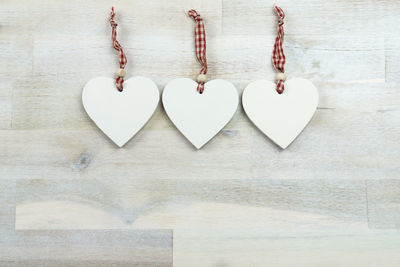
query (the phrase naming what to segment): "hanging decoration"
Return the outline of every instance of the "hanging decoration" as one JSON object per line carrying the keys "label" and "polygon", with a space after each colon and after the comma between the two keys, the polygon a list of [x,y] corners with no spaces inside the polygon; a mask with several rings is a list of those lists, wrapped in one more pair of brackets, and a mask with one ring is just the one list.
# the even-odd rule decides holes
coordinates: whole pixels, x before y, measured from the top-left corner
{"label": "hanging decoration", "polygon": [[114,19],[115,15],[114,8],[111,9],[110,22],[112,29],[112,44],[114,48],[118,52],[119,68],[116,73],[116,78],[114,79],[107,77],[98,77],[91,80],[83,87],[82,98],[83,105],[88,115],[94,122],[117,146],[122,147],[144,126],[151,117],[157,107],[159,100],[159,91],[155,83],[151,80],[147,78],[139,76],[132,77],[127,80],[123,80],[126,75],[125,67],[127,63],[127,59],[123,49],[117,40],[117,24]]}
{"label": "hanging decoration", "polygon": [[189,10],[187,14],[196,22],[195,33],[195,50],[197,59],[201,65],[200,73],[197,77],[197,82],[187,78],[181,78],[175,79],[169,82],[164,89],[162,99],[165,110],[168,116],[181,133],[198,149],[202,147],[218,133],[231,119],[237,109],[238,103],[238,95],[237,90],[233,84],[225,80],[218,79],[207,81],[207,76],[208,69],[206,55],[206,37],[203,19],[195,10]]}
{"label": "hanging decoration", "polygon": [[243,107],[248,117],[256,126],[259,129],[274,142],[283,149],[287,148],[303,130],[312,118],[316,110],[318,103],[318,91],[311,81],[300,78],[296,78],[286,81],[285,67],[286,59],[283,48],[284,34],[284,21],[285,15],[282,9],[277,6],[273,6],[278,18],[278,29],[272,55],[272,62],[274,67],[277,71],[276,79],[276,83],[266,80],[260,80],[250,83],[245,89],[243,93],[242,100]]}

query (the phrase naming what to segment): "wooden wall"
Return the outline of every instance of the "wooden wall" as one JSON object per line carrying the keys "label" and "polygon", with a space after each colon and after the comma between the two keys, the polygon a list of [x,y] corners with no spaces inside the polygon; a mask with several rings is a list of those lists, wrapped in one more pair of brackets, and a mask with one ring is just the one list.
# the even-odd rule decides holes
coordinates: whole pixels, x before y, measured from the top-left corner
{"label": "wooden wall", "polygon": [[277,2],[286,12],[286,32],[287,76],[309,78],[319,89],[320,103],[313,120],[296,141],[285,152],[279,149],[250,123],[240,107],[230,124],[199,152],[175,129],[160,105],[153,117],[141,132],[120,150],[100,132],[86,114],[81,103],[81,90],[87,81],[96,76],[112,76],[118,66],[116,54],[110,43],[111,32],[108,17],[111,5],[116,7],[119,39],[128,56],[127,75],[143,75],[153,79],[161,90],[168,81],[177,77],[195,78],[200,68],[193,51],[193,22],[183,12],[194,7],[205,19],[210,78],[223,78],[234,82],[240,94],[249,82],[262,78],[273,79],[275,74],[270,60],[276,29],[276,18],[272,10],[273,0],[159,0],[133,1],[25,0],[0,0],[0,266],[173,266],[349,266],[400,266],[400,47],[400,3],[396,0],[282,0]]}

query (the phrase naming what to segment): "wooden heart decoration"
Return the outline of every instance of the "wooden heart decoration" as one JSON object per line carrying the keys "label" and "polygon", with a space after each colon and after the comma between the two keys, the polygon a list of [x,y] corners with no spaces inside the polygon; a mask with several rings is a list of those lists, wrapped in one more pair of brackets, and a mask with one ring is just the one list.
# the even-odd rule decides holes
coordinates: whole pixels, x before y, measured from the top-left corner
{"label": "wooden heart decoration", "polygon": [[91,80],[85,85],[82,94],[82,99],[83,105],[88,115],[95,123],[114,143],[120,147],[124,146],[146,123],[150,119],[158,104],[159,100],[159,91],[155,83],[148,78],[136,76],[129,79],[124,82],[124,88],[121,93],[116,89],[114,79],[105,77],[98,77]]}
{"label": "wooden heart decoration", "polygon": [[168,116],[181,133],[198,149],[199,149],[211,139],[230,121],[237,109],[238,103],[238,95],[237,90],[234,85],[227,81],[219,79],[213,80],[205,83],[204,92],[201,94],[197,92],[197,82],[187,78],[179,78],[168,83],[164,89],[162,99],[165,110]]}
{"label": "wooden heart decoration", "polygon": [[246,87],[243,93],[242,100],[244,110],[251,121],[267,136],[274,142],[283,149],[289,146],[305,127],[308,124],[316,110],[318,103],[318,92],[316,87],[309,81],[305,79],[296,78],[285,82],[285,91],[281,94],[276,93],[276,84],[267,80],[260,80],[253,82]]}

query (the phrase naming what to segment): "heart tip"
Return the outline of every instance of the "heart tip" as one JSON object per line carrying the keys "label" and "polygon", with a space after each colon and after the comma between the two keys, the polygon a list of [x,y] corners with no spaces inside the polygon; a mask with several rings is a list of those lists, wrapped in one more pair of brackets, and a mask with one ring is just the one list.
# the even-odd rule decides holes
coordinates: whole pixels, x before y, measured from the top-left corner
{"label": "heart tip", "polygon": [[283,150],[284,150],[291,144],[283,145],[279,145],[278,143],[278,147]]}
{"label": "heart tip", "polygon": [[125,143],[121,144],[117,143],[115,143],[118,147],[119,148],[120,148],[124,147]]}
{"label": "heart tip", "polygon": [[205,144],[197,145],[198,144],[193,144],[194,147],[198,150],[200,150],[204,145]]}

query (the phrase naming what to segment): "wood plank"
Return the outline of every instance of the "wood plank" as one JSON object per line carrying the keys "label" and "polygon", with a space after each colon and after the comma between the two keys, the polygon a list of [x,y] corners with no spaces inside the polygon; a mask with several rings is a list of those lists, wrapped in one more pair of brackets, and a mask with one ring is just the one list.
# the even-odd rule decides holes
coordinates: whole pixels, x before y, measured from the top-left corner
{"label": "wood plank", "polygon": [[367,180],[366,183],[367,187],[368,207],[368,223],[370,228],[375,229],[400,229],[400,180]]}
{"label": "wood plank", "polygon": [[399,57],[400,59],[400,51],[399,53],[400,46],[399,44],[400,40],[397,33],[398,31],[398,26],[400,22],[400,18],[397,14],[400,12],[400,8],[398,4],[394,1],[386,1],[383,7],[385,10],[385,16],[383,19],[385,22],[385,30],[383,31],[385,38],[386,65],[386,82],[394,85],[398,87],[400,80],[400,68],[398,62]]}
{"label": "wood plank", "polygon": [[[239,112],[231,123],[201,151],[195,151],[160,110],[144,129],[122,150],[116,149],[101,132],[91,125],[92,129],[76,130],[0,131],[1,138],[6,141],[0,151],[0,174],[21,178],[58,178],[90,177],[122,175],[129,173],[134,176],[154,178],[164,177],[171,178],[219,177],[219,179],[245,177],[273,177],[278,179],[323,178],[341,177],[347,179],[397,179],[399,167],[396,162],[400,152],[399,127],[400,114],[398,109],[399,97],[396,93],[396,89],[376,91],[376,87],[360,87],[356,90],[350,90],[351,86],[347,85],[348,91],[339,95],[334,86],[327,88],[321,95],[321,106],[310,124],[288,150],[283,152],[274,145],[249,122],[243,113]],[[90,164],[80,170],[81,155],[90,155]],[[357,95],[359,92],[361,97],[352,99],[348,95]],[[68,121],[75,126],[81,122],[72,122],[70,116]],[[33,124],[38,122],[32,117]],[[123,165],[125,169],[116,168]],[[203,168],[207,168],[206,176]],[[79,172],[73,166],[78,166]]]}
{"label": "wood plank", "polygon": [[[34,34],[44,34],[53,35],[61,33],[69,34],[73,36],[79,35],[84,36],[99,34],[110,33],[110,29],[108,21],[110,11],[112,3],[105,1],[92,1],[82,2],[78,0],[64,1],[55,2],[50,0],[44,0],[40,6],[30,1],[25,0],[15,3],[11,0],[4,0],[4,4],[5,8],[1,10],[2,24],[23,31],[34,29]],[[222,1],[208,0],[183,0],[165,1],[150,0],[143,2],[121,1],[115,5],[117,16],[116,20],[122,35],[132,33],[136,34],[155,35],[186,35],[194,30],[194,24],[185,14],[186,11],[193,8],[197,9],[205,18],[209,23],[209,33],[214,35],[221,31],[221,11]],[[65,23],[66,17],[70,23]]]}
{"label": "wood plank", "polygon": [[123,177],[127,175],[140,178],[183,178],[190,179],[204,176],[204,165],[207,169],[207,176],[222,179],[228,178],[251,177],[251,164],[249,154],[251,150],[251,141],[246,128],[238,128],[238,122],[234,121],[228,126],[202,150],[198,151],[173,127],[171,122],[166,119],[162,122],[170,125],[167,131],[152,130],[153,124],[147,126],[123,149],[119,149],[97,129],[76,131],[67,129],[59,131],[42,130],[38,131],[0,131],[0,139],[5,141],[0,144],[0,178],[6,177],[23,178],[41,178],[52,179],[69,178]]}
{"label": "wood plank", "polygon": [[395,38],[399,35],[395,34],[398,32],[398,24],[400,21],[400,17],[397,15],[400,10],[400,7],[396,1],[392,0],[386,0],[381,3],[380,8],[384,10],[384,15],[386,15],[380,19],[385,23],[384,27],[384,31],[382,31],[382,32],[388,40]]}
{"label": "wood plank", "polygon": [[[13,27],[19,30],[29,30],[34,29],[36,33],[56,34],[62,32],[73,35],[79,34],[84,35],[103,33],[105,28],[109,31],[108,17],[112,5],[106,1],[87,2],[81,3],[79,0],[63,1],[56,3],[50,0],[42,1],[43,5],[39,6],[30,1],[20,1],[17,3],[11,0],[4,0],[4,7],[1,11],[2,24],[6,27]],[[213,24],[217,32],[221,27],[221,1],[207,0],[198,1],[174,0],[173,2],[150,0],[144,3],[127,1],[119,3],[115,6],[121,30],[126,25],[124,29],[128,32],[133,28],[135,33],[151,35],[155,33],[163,33],[163,29],[166,34],[181,34],[188,29],[194,29],[186,20],[184,12],[191,8],[196,8],[208,17],[212,21],[217,21]],[[64,18],[68,18],[71,22],[66,24]],[[171,18],[179,23],[171,23]],[[162,13],[156,12],[162,10]],[[54,23],[47,23],[50,21]],[[83,28],[79,26],[86,26]]]}
{"label": "wood plank", "polygon": [[15,219],[16,195],[16,190],[15,185],[16,183],[14,179],[0,179],[0,236],[5,237],[9,234],[14,231]]}
{"label": "wood plank", "polygon": [[[61,36],[57,39],[43,36],[35,40],[33,76],[24,78],[23,85],[14,88],[12,125],[14,129],[75,128],[87,128],[92,124],[86,116],[81,104],[80,97],[83,85],[90,79],[96,76],[112,76],[116,67],[115,52],[107,44],[107,37],[84,39],[80,37]],[[340,37],[334,42],[325,37],[314,40],[304,37],[297,37],[296,44],[291,44],[287,50],[288,58],[288,73],[289,77],[304,77],[314,81],[322,93],[337,87],[337,81],[342,87],[360,90],[369,87],[368,92],[347,94],[348,99],[357,100],[364,97],[374,96],[382,90],[382,84],[385,80],[385,61],[383,40],[353,42]],[[209,38],[209,55],[210,79],[217,78],[229,79],[237,85],[240,93],[251,80],[262,78],[273,79],[275,74],[269,62],[271,48],[263,44],[272,44],[273,37],[259,37],[255,45],[254,39],[250,39],[245,36],[225,36]],[[161,41],[155,37],[127,36],[129,43],[136,43],[136,48],[126,48],[128,56],[132,55],[132,63],[127,67],[129,75],[144,75],[155,79],[160,89],[173,77],[195,77],[199,68],[193,54],[193,38],[176,39],[166,38]],[[332,99],[339,97],[337,104],[346,104],[341,95],[334,92]],[[51,56],[45,51],[50,47],[54,47],[55,56]],[[179,58],[172,73],[168,66]],[[177,47],[166,54],[164,47]],[[154,67],[154,62],[157,57],[159,64]],[[332,65],[332,57],[338,63]],[[60,67],[58,62],[67,62]],[[357,73],[352,72],[354,68],[359,69]],[[310,42],[319,43],[311,46]],[[337,64],[341,65],[338,72]],[[82,68],[89,71],[82,72]]]}
{"label": "wood plank", "polygon": [[290,178],[305,178],[350,179],[398,179],[400,167],[397,161],[399,157],[400,113],[398,109],[393,109],[387,109],[368,111],[363,111],[332,109],[319,109],[308,126],[289,148],[283,152],[262,134],[256,131],[252,154],[253,170],[253,177],[260,178],[272,177],[281,179]]}
{"label": "wood plank", "polygon": [[0,129],[11,129],[12,125],[11,126],[12,110],[12,102],[11,97],[0,97]]}
{"label": "wood plank", "polygon": [[308,229],[317,228],[336,228],[351,225],[357,226],[357,229],[367,227],[365,185],[363,181],[339,180],[341,181],[317,180],[228,179],[164,179],[157,179],[119,178],[115,177],[111,178],[64,180],[59,179],[51,180],[40,179],[36,180],[19,180],[17,187],[16,229],[120,229],[143,228],[165,229],[230,228],[245,229],[279,227],[279,229],[297,227]]}
{"label": "wood plank", "polygon": [[[47,259],[45,260],[18,260],[2,261],[0,262],[3,266],[8,267],[15,267],[13,266],[22,267],[30,267],[34,266],[49,267],[66,267],[64,266],[73,267],[133,267],[168,267],[173,265],[169,263],[168,264],[152,262],[138,262],[126,261],[122,259],[108,261],[92,260],[83,260],[79,261],[73,260],[51,260]],[[113,249],[109,248],[111,250]]]}
{"label": "wood plank", "polygon": [[[16,96],[65,95],[78,97],[84,84],[90,79],[96,76],[108,76],[112,77],[117,66],[115,51],[109,46],[109,35],[100,35],[83,37],[60,34],[54,36],[42,35],[35,37],[33,60],[33,77],[27,76],[24,81],[15,86]],[[385,61],[384,38],[366,38],[362,36],[355,36],[354,40],[341,35],[335,37],[296,35],[286,36],[285,50],[287,57],[287,72],[290,77],[299,77],[309,78],[316,82],[324,83],[328,82],[383,83],[385,79]],[[129,76],[136,75],[143,75],[154,79],[161,90],[169,80],[178,77],[188,77],[195,78],[199,70],[199,65],[194,56],[193,36],[190,34],[179,38],[172,36],[152,36],[131,34],[124,36],[125,48],[129,62],[126,69]],[[263,78],[273,79],[275,74],[270,62],[274,35],[248,37],[244,35],[225,35],[221,36],[211,36],[207,39],[209,74],[209,79],[220,78],[231,80],[241,91],[251,80]],[[54,54],[47,53],[50,47]],[[65,62],[61,66],[58,62]],[[358,71],[354,72],[355,67]]]}
{"label": "wood plank", "polygon": [[86,230],[78,231],[79,230],[71,231],[60,230],[58,231],[17,231],[12,237],[7,240],[0,240],[0,264],[13,264],[19,266],[35,266],[43,264],[46,266],[83,266],[93,264],[97,266],[172,266],[172,231],[168,230],[136,230],[132,231],[128,230],[123,231],[109,230],[90,231]]}
{"label": "wood plank", "polygon": [[15,179],[0,179],[0,266],[7,266],[96,266],[172,266],[172,230],[105,230],[91,231],[83,230],[67,231],[63,230],[55,231],[15,231],[14,227],[15,219],[15,200],[16,196]]}
{"label": "wood plank", "polygon": [[2,23],[3,17],[0,21],[0,62],[0,99],[4,97],[11,97],[13,88],[18,87],[20,80],[26,80],[26,77],[31,77],[32,71],[32,54],[33,48],[32,44],[33,40],[30,31],[23,34],[15,33],[12,28],[8,27],[6,22]]}
{"label": "wood plank", "polygon": [[[319,0],[313,1],[302,0],[298,1],[288,0],[281,0],[278,4],[282,7],[286,14],[285,23],[286,32],[290,34],[300,35],[305,34],[310,36],[317,35],[324,35],[328,36],[339,35],[346,35],[350,37],[361,34],[365,36],[382,34],[382,30],[385,26],[383,18],[385,13],[384,7],[390,5],[395,5],[393,1],[384,1],[384,4],[371,0],[354,0],[350,1],[338,0],[329,1],[329,2]],[[236,34],[259,35],[260,34],[275,34],[276,28],[276,17],[273,11],[273,1],[255,0],[246,1],[238,0],[223,0],[223,33]]]}
{"label": "wood plank", "polygon": [[398,85],[400,81],[400,67],[398,63],[398,59],[400,58],[400,48],[399,41],[400,43],[400,38],[396,37],[389,37],[385,39],[385,44],[386,52],[385,57],[386,55],[386,82],[395,86],[398,88]]}
{"label": "wood plank", "polygon": [[174,267],[193,266],[228,266],[232,267],[241,266],[329,266],[352,266],[398,266],[400,262],[400,234],[397,232],[350,230],[343,229],[339,231],[330,229],[325,231],[302,231],[297,228],[283,231],[278,230],[274,229],[257,229],[241,230],[219,229],[192,229],[188,230],[180,229],[174,231]]}
{"label": "wood plank", "polygon": [[[400,6],[396,0],[335,0],[329,1],[283,0],[279,2],[287,14],[285,47],[288,77],[304,77],[312,80],[319,89],[320,101],[318,111],[310,124],[288,150],[280,151],[250,123],[241,108],[226,128],[201,151],[196,151],[173,126],[160,106],[151,121],[124,149],[117,149],[91,122],[82,108],[80,98],[83,85],[94,76],[113,76],[117,65],[116,54],[110,44],[109,1],[55,1],[3,0],[0,12],[0,156],[0,266],[171,266],[173,257],[177,266],[400,266],[399,233],[400,209],[399,190],[400,127],[399,44],[398,31]],[[276,18],[272,10],[273,1],[255,0],[149,0],[145,1],[121,1],[116,5],[119,39],[128,56],[128,76],[143,75],[153,79],[161,89],[170,80],[177,77],[195,78],[200,68],[194,54],[193,31],[195,23],[183,13],[188,9],[196,8],[206,23],[209,78],[223,78],[234,82],[240,94],[249,82],[262,78],[273,79],[275,75],[270,58],[276,31]],[[172,254],[172,229],[174,229],[174,254]]]}

